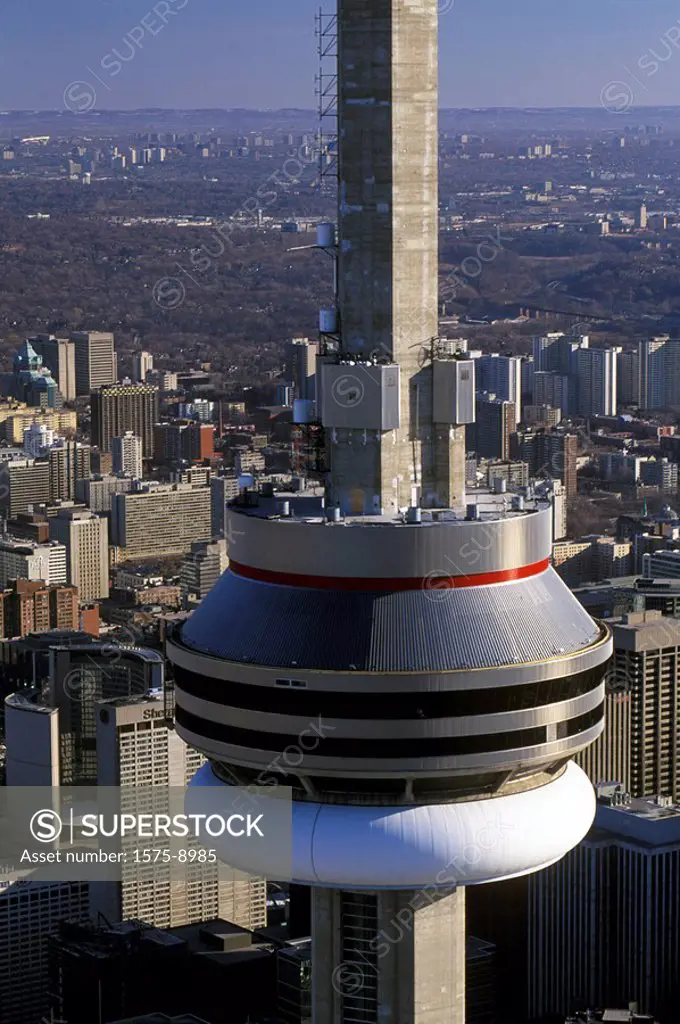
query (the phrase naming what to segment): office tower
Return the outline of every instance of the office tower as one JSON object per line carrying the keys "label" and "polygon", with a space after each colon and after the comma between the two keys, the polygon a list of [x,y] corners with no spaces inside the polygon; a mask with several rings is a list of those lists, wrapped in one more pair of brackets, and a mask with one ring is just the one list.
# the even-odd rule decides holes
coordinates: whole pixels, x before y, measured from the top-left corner
{"label": "office tower", "polygon": [[680,964],[680,809],[667,800],[635,799],[613,785],[599,788],[595,825],[584,841],[560,862],[529,879],[529,1018],[535,1019],[544,1014],[572,1011],[576,1006],[624,1006],[634,1001],[643,1014],[674,1007],[667,1019],[672,1020],[677,1008],[677,981]]}
{"label": "office tower", "polygon": [[54,444],[54,431],[50,430],[43,424],[34,423],[24,431],[24,437],[23,446],[25,454],[30,458],[38,458],[44,455],[46,450]]}
{"label": "office tower", "polygon": [[518,357],[493,354],[479,356],[475,361],[476,373],[476,383],[478,391],[491,393],[495,394],[497,398],[514,404],[517,424],[522,421],[522,358]]}
{"label": "office tower", "polygon": [[132,359],[133,372],[132,375],[134,383],[145,383],[148,373],[153,370],[153,357],[150,352],[142,350],[134,353]]}
{"label": "office tower", "polygon": [[192,544],[190,553],[186,557],[183,563],[180,576],[180,584],[184,602],[190,597],[195,600],[199,601],[203,600],[222,575],[228,566],[227,543],[223,538],[208,542],[200,542]]}
{"label": "office tower", "polygon": [[154,461],[159,464],[171,465],[182,462],[202,462],[214,456],[214,446],[215,426],[195,422],[175,422],[158,424],[154,428]]}
{"label": "office tower", "polygon": [[56,629],[73,630],[78,628],[78,592],[75,587],[56,585],[50,586],[42,582],[17,579],[12,581],[9,590],[0,590],[0,636],[4,638],[24,637],[30,633],[44,633]]}
{"label": "office tower", "polygon": [[112,543],[121,549],[122,558],[130,558],[189,553],[193,542],[210,540],[211,534],[211,492],[209,486],[197,487],[186,484],[178,484],[133,492],[113,495],[112,502],[111,525]]}
{"label": "office tower", "polygon": [[57,338],[51,335],[42,334],[30,339],[33,348],[42,358],[44,366],[48,368],[57,383],[58,388],[65,401],[69,402],[75,400],[76,396],[75,349],[75,344],[69,340]]}
{"label": "office tower", "polygon": [[50,474],[50,500],[55,501],[73,501],[76,497],[76,490],[78,482],[88,478],[91,472],[90,461],[90,446],[79,442],[62,440],[59,444],[52,446],[47,454]]}
{"label": "office tower", "polygon": [[115,384],[117,377],[117,373],[113,334],[108,332],[74,332],[69,336],[75,347],[75,378],[77,395],[88,395],[97,389]]}
{"label": "office tower", "polygon": [[211,538],[217,538],[226,537],[226,510],[227,504],[240,494],[237,476],[212,476],[210,481],[211,495]]}
{"label": "office tower", "polygon": [[[107,905],[101,907],[109,920],[139,920],[163,928],[222,918],[246,928],[257,928],[266,926],[266,884],[261,878],[221,882],[216,864],[199,865],[188,871],[186,880],[178,877],[169,864],[134,867],[127,872],[122,884],[110,886],[98,898]],[[164,698],[156,696],[133,696],[103,702],[97,706],[96,725],[97,774],[99,785],[138,789],[142,787],[185,787],[206,760],[181,740],[174,729],[171,707],[166,707]],[[161,805],[157,813],[164,813]]]}
{"label": "office tower", "polygon": [[476,399],[476,422],[469,429],[475,439],[474,449],[479,457],[497,459],[504,461],[510,458],[510,437],[516,431],[517,423],[514,402],[503,401],[493,394],[478,393]]}
{"label": "office tower", "polygon": [[640,354],[638,350],[630,350],[617,353],[617,397],[619,405],[632,405],[637,406],[641,404],[640,381]]}
{"label": "office tower", "polygon": [[570,390],[570,377],[547,371],[536,371],[533,376],[533,401],[536,406],[547,406],[560,409],[563,415],[569,414],[571,405]]}
{"label": "office tower", "polygon": [[151,691],[162,691],[164,678],[163,658],[157,652],[139,647],[119,647],[115,644],[96,640],[87,634],[62,632],[40,636],[43,658],[33,653],[35,682],[42,685],[19,690],[5,700],[5,729],[7,752],[6,777],[8,785],[96,785],[98,768],[96,744],[97,730],[97,705],[99,701],[144,696]]}
{"label": "office tower", "polygon": [[50,479],[49,464],[45,461],[36,461],[32,459],[17,460],[9,462],[1,462],[0,470],[0,508],[4,508],[8,518],[14,518],[20,514],[26,514],[34,505],[47,504],[50,500]]}
{"label": "office tower", "polygon": [[578,410],[581,416],[615,416],[617,411],[617,352],[613,349],[587,349],[579,349],[576,355],[577,388],[578,394]]}
{"label": "office tower", "polygon": [[57,384],[47,367],[43,366],[43,359],[35,350],[29,341],[25,341],[18,350],[13,362],[13,376],[10,389],[11,395],[18,400],[29,405],[49,409],[59,408],[63,403],[63,397],[59,391]]}
{"label": "office tower", "polygon": [[67,570],[68,582],[77,587],[81,601],[86,602],[109,597],[108,529],[106,520],[87,510],[71,509],[58,509],[57,515],[50,518],[50,537],[61,542],[65,546],[67,554]]}
{"label": "office tower", "polygon": [[17,541],[10,537],[0,538],[0,587],[5,588],[12,579],[40,580],[49,585],[67,583],[67,559],[65,546],[57,541],[38,543],[27,541]]}
{"label": "office tower", "polygon": [[[235,797],[230,782],[252,783],[262,775],[284,782],[277,760],[310,722],[331,726],[285,765],[285,782],[292,787],[293,864],[287,879],[313,886],[313,1018],[317,1024],[424,1024],[425,1020],[461,1024],[465,1013],[465,912],[462,886],[537,870],[579,842],[592,822],[594,803],[590,782],[570,758],[602,732],[603,671],[612,651],[607,629],[593,622],[550,567],[550,512],[529,505],[518,515],[488,495],[467,507],[463,427],[474,419],[474,360],[446,356],[438,336],[437,0],[340,0],[338,9],[339,287],[336,350],[321,367],[321,415],[329,450],[327,501],[312,513],[312,497],[247,495],[229,510],[229,570],[166,646],[175,671],[178,734],[210,758],[187,795],[200,805],[202,783],[221,784],[225,811]],[[281,878],[284,866],[274,843],[260,866],[265,877]],[[495,839],[482,833],[486,822],[502,820],[511,829]],[[395,943],[381,937],[394,921],[409,920]]]}
{"label": "office tower", "polygon": [[680,695],[680,674],[677,667],[680,654],[680,621],[663,617],[660,611],[652,610],[641,613],[631,613],[613,624],[614,646],[613,675],[620,688],[624,682],[631,695],[630,790],[633,796],[643,797],[657,794],[670,797],[676,802],[680,797],[680,723],[677,712]]}
{"label": "office tower", "polygon": [[93,476],[86,480],[79,481],[76,486],[76,500],[83,503],[93,512],[98,513],[111,512],[113,494],[131,492],[133,485],[132,477],[107,475],[104,476]]}
{"label": "office tower", "polygon": [[113,472],[130,476],[134,479],[141,479],[143,475],[142,448],[141,438],[136,437],[132,431],[127,431],[122,437],[113,437],[112,446],[112,464]]}
{"label": "office tower", "polygon": [[577,495],[577,460],[579,447],[577,435],[558,430],[522,430],[513,435],[511,446],[511,457],[529,463],[531,477],[556,478],[564,484],[567,500]]}
{"label": "office tower", "polygon": [[0,1020],[5,1024],[39,1024],[48,1012],[48,936],[55,933],[63,920],[85,923],[89,920],[89,887],[87,882],[52,883],[0,879]]}
{"label": "office tower", "polygon": [[158,419],[158,389],[148,385],[124,385],[120,384],[102,388],[91,395],[92,424],[92,444],[103,451],[112,451],[113,438],[123,436],[128,430],[141,439],[144,458],[152,458],[153,449],[154,427]]}
{"label": "office tower", "polygon": [[646,230],[648,223],[648,213],[646,205],[643,203],[640,207],[637,216],[636,221],[636,225],[639,230]]}
{"label": "office tower", "polygon": [[316,386],[317,358],[319,351],[318,342],[301,337],[295,338],[286,344],[285,361],[285,370],[287,378],[292,380],[295,392],[294,397],[299,400],[316,401]]}

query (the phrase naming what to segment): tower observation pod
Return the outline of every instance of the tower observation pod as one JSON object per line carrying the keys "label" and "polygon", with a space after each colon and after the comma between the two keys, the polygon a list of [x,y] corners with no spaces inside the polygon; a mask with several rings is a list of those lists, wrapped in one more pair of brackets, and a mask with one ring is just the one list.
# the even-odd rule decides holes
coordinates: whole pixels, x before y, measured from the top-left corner
{"label": "tower observation pod", "polygon": [[[584,837],[595,815],[592,785],[570,758],[596,740],[603,728],[605,671],[612,652],[611,634],[588,615],[551,567],[551,508],[537,501],[511,502],[503,492],[465,494],[465,424],[474,419],[474,366],[438,342],[437,0],[338,0],[339,93],[338,344],[321,354],[315,381],[329,461],[325,500],[311,494],[243,495],[229,508],[229,569],[188,621],[169,636],[167,653],[175,668],[177,732],[209,759],[193,785],[217,787],[227,810],[235,787],[274,780],[292,789],[293,845],[287,855],[289,880],[313,887],[313,1003],[315,1024],[465,1024],[465,887],[535,872],[560,859]],[[273,843],[256,870],[282,881],[282,853]]]}

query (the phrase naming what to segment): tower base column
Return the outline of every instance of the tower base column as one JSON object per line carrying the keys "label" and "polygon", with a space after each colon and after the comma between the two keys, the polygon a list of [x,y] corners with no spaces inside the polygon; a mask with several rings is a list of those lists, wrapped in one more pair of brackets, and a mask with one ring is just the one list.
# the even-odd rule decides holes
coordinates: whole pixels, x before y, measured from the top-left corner
{"label": "tower base column", "polygon": [[312,948],[313,1024],[446,1024],[465,1024],[465,898],[463,889],[438,898],[424,891],[349,892],[327,889],[313,889]]}

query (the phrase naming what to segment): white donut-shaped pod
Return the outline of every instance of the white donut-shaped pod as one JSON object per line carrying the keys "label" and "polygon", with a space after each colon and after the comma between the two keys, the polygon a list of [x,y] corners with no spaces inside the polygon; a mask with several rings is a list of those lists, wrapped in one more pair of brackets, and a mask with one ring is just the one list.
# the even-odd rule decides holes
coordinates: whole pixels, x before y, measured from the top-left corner
{"label": "white donut-shaped pod", "polygon": [[[539,871],[562,857],[585,837],[595,816],[595,795],[589,779],[573,761],[557,779],[539,788],[493,799],[434,805],[389,807],[292,802],[292,866],[290,853],[275,842],[245,847],[234,841],[201,837],[228,864],[254,875],[315,886],[349,889],[416,889],[426,886],[438,888],[486,883]],[[207,763],[188,787],[186,813],[201,813],[207,807],[224,815],[243,806],[243,798],[236,789],[219,781]],[[257,790],[258,812],[268,799]]]}

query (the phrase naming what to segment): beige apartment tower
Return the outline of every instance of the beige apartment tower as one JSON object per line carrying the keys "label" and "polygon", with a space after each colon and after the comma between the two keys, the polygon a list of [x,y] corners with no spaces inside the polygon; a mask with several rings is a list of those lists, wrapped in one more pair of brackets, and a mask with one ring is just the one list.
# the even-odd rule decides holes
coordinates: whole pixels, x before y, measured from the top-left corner
{"label": "beige apartment tower", "polygon": [[78,588],[80,601],[85,602],[107,598],[109,593],[108,548],[108,529],[107,520],[94,514],[89,510],[65,508],[60,510],[56,516],[50,518],[50,538],[59,541],[67,548],[67,570],[68,582]]}
{"label": "beige apartment tower", "polygon": [[187,483],[151,488],[129,493],[120,493],[112,495],[112,509],[111,524],[113,544],[118,547],[122,558],[149,557],[167,554],[188,554],[195,542],[211,540],[211,486],[193,486]]}

